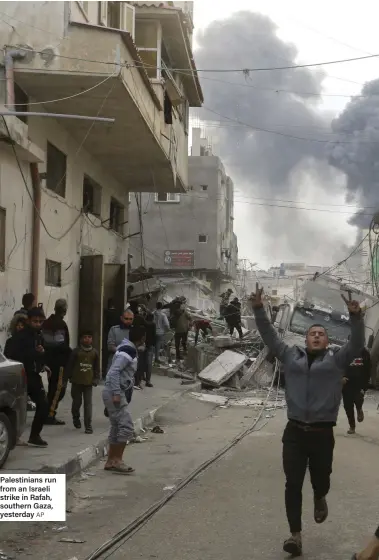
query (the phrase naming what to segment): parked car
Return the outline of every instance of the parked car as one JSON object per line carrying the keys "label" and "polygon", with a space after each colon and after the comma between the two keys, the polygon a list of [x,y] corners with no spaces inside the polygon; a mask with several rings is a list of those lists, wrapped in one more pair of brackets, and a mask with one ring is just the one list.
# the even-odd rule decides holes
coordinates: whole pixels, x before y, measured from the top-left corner
{"label": "parked car", "polygon": [[22,364],[18,362],[7,360],[0,350],[0,468],[2,468],[6,462],[10,451],[15,447],[17,442],[25,428],[27,412],[27,382],[24,368]]}

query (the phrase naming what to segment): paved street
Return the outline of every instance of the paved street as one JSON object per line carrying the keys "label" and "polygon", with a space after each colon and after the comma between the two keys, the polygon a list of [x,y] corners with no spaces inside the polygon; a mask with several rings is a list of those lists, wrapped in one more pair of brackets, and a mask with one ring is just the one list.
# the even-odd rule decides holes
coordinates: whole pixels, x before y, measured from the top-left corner
{"label": "paved street", "polygon": [[[148,434],[149,440],[143,444],[130,446],[126,451],[126,460],[137,469],[133,477],[114,476],[104,472],[102,463],[90,470],[90,476],[76,478],[70,485],[67,523],[33,524],[13,524],[9,534],[0,534],[5,550],[14,554],[18,560],[29,558],[67,560],[75,557],[84,560],[91,552],[143,512],[196,467],[210,457],[251,423],[257,411],[244,407],[221,409],[185,395],[167,405],[159,417],[159,424],[165,428],[165,434]],[[281,468],[281,435],[285,421],[285,411],[279,409],[273,418],[262,418],[268,425],[248,436],[219,461],[187,486],[131,539],[108,557],[113,560],[146,558],[196,560],[205,558],[223,560],[257,558],[272,560],[284,557],[280,547],[287,532],[283,500],[283,476]],[[362,543],[377,523],[377,490],[379,483],[379,473],[376,467],[379,441],[379,417],[374,399],[367,401],[367,419],[360,429],[361,435],[346,436],[347,424],[342,410],[336,434],[336,454],[330,503],[330,519],[321,527],[313,523],[310,484],[306,482],[304,512],[305,528],[304,543],[306,559],[349,560],[352,551]],[[61,536],[86,541],[82,543],[59,543]],[[62,532],[55,530],[66,526]]]}

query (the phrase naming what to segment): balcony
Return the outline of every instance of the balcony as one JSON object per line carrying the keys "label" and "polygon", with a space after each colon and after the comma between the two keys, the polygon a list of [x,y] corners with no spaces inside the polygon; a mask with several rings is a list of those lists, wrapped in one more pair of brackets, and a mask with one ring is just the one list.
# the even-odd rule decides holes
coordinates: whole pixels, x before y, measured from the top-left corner
{"label": "balcony", "polygon": [[[16,81],[28,94],[32,101],[40,101],[42,106],[34,106],[35,110],[92,116],[103,116],[115,118],[115,124],[103,124],[77,120],[65,120],[61,123],[77,141],[79,145],[84,142],[85,149],[127,189],[136,192],[182,192],[184,188],[183,182],[176,170],[180,155],[174,141],[166,138],[162,101],[143,67],[141,59],[129,33],[100,26],[72,22],[69,27],[69,35],[56,50],[48,48],[35,52],[26,51],[25,59],[15,64]],[[43,101],[58,99],[61,101],[43,105]]]}

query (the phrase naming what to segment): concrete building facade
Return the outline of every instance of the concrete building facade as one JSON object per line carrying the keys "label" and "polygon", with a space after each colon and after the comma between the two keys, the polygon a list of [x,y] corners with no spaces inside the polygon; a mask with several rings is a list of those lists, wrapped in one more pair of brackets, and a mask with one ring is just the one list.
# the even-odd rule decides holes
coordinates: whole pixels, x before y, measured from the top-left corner
{"label": "concrete building facade", "polygon": [[156,271],[185,274],[195,274],[199,278],[211,282],[214,290],[218,291],[223,283],[236,279],[238,256],[237,239],[233,229],[234,215],[234,187],[231,178],[227,176],[220,158],[202,150],[199,131],[195,128],[193,136],[192,154],[189,158],[189,186],[186,194],[172,194],[172,193],[132,195],[130,206],[130,222],[132,231],[138,231],[141,218],[143,236],[132,238],[129,251],[133,256],[133,269],[141,266]]}
{"label": "concrete building facade", "polygon": [[[113,297],[120,308],[124,305],[129,247],[129,192],[184,193],[188,183],[188,108],[203,103],[191,49],[192,25],[190,18],[172,3],[118,2],[3,2],[0,35],[5,54],[1,63],[0,104],[2,109],[114,118],[113,123],[63,118],[18,115],[0,117],[0,289],[2,296],[0,307],[0,345],[4,345],[10,320],[26,291],[33,291],[47,313],[52,312],[55,300],[60,297],[68,299],[69,309],[67,319],[74,343],[80,326],[91,326],[96,332],[96,344],[100,346],[103,310],[109,297]],[[183,79],[167,67],[189,68]]]}

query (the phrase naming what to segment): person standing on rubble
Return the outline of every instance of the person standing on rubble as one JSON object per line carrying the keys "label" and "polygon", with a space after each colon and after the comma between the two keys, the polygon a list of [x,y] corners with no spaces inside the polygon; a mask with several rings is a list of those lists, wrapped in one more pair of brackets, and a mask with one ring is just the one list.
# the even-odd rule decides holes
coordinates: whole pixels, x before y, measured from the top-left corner
{"label": "person standing on rubble", "polygon": [[220,305],[220,316],[221,318],[225,318],[226,313],[230,298],[232,293],[232,289],[229,288],[228,290],[220,295],[221,300]]}
{"label": "person standing on rubble", "polygon": [[226,312],[225,319],[228,325],[230,332],[231,337],[236,329],[237,331],[241,340],[243,336],[241,321],[241,304],[238,299],[239,298],[234,298],[226,308]]}
{"label": "person standing on rubble", "polygon": [[294,556],[300,556],[302,552],[302,488],[308,464],[314,495],[314,521],[319,524],[324,522],[328,516],[328,508],[326,498],[330,488],[330,477],[332,470],[334,443],[334,435],[333,430],[337,420],[342,394],[342,380],[343,372],[364,347],[365,333],[363,317],[359,303],[351,300],[351,292],[348,300],[342,295],[349,312],[351,323],[351,338],[345,345],[337,350],[328,349],[328,335],[324,326],[315,324],[306,331],[306,349],[296,346],[290,347],[281,339],[270,322],[263,306],[262,291],[257,284],[255,293],[250,296],[258,331],[269,350],[282,363],[285,379],[288,422],[283,435],[283,465],[286,478],[285,501],[286,509],[291,535],[284,543],[283,550]]}
{"label": "person standing on rubble", "polygon": [[181,359],[181,345],[185,354],[187,351],[187,346],[188,334],[191,324],[191,317],[189,313],[186,309],[184,304],[182,304],[175,321],[175,338],[176,360],[179,362]]}
{"label": "person standing on rubble", "polygon": [[359,357],[354,359],[347,369],[343,378],[343,402],[349,425],[348,434],[355,434],[356,427],[355,412],[355,407],[357,410],[357,418],[358,422],[363,422],[364,418],[363,406],[364,402],[364,397],[369,385],[371,374],[371,360],[369,351],[364,347]]}

